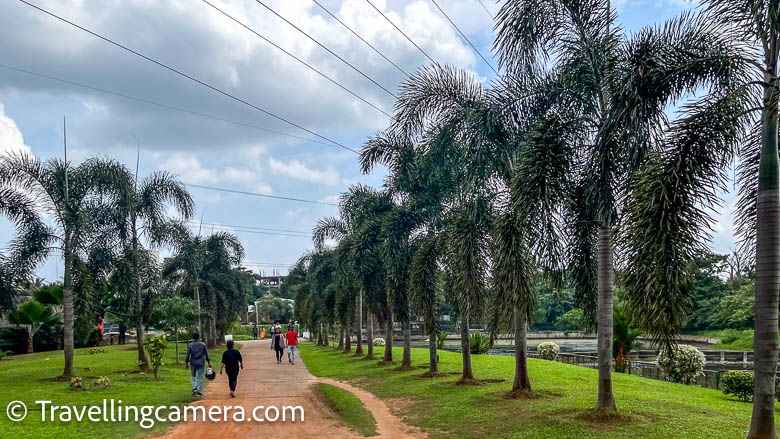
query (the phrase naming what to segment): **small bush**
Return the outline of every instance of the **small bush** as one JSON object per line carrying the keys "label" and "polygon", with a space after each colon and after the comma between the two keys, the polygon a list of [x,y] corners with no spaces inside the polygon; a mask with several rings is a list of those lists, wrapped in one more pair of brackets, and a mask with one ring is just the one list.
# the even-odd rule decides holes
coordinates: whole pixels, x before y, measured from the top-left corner
{"label": "small bush", "polygon": [[662,349],[658,356],[658,364],[665,379],[674,382],[685,384],[694,384],[698,378],[702,377],[706,358],[699,348],[687,345],[674,345],[671,352],[666,348]]}
{"label": "small bush", "polygon": [[543,342],[538,345],[537,350],[540,359],[552,361],[557,361],[559,358],[560,348],[556,343],[552,342]]}
{"label": "small bush", "polygon": [[92,355],[107,353],[107,350],[105,349],[97,348],[93,348],[89,350],[89,354]]}
{"label": "small bush", "polygon": [[446,339],[448,335],[449,334],[443,331],[439,333],[437,339],[437,349],[439,350],[443,350]]}
{"label": "small bush", "polygon": [[376,337],[378,338],[374,338],[373,343],[374,346],[385,346],[385,340],[382,338]]}
{"label": "small bush", "polygon": [[13,352],[9,350],[10,351],[6,351],[0,350],[0,361],[5,360],[11,360],[13,356]]}
{"label": "small bush", "polygon": [[70,390],[73,391],[79,391],[84,390],[84,386],[82,378],[78,376],[76,376],[71,378],[70,383]]}
{"label": "small bush", "polygon": [[469,339],[470,353],[473,354],[483,354],[487,352],[491,347],[491,343],[488,337],[480,332],[476,332],[471,335]]}
{"label": "small bush", "polygon": [[102,387],[106,388],[110,387],[110,379],[106,376],[100,376],[93,384],[94,387]]}
{"label": "small bush", "polygon": [[164,365],[163,358],[165,350],[167,347],[167,340],[165,336],[148,337],[144,342],[146,349],[149,354],[149,360],[156,380],[158,377],[158,372],[160,367]]}
{"label": "small bush", "polygon": [[748,402],[752,401],[754,382],[754,376],[753,372],[745,371],[732,370],[724,373],[722,377],[723,393],[727,395],[732,395],[743,401]]}

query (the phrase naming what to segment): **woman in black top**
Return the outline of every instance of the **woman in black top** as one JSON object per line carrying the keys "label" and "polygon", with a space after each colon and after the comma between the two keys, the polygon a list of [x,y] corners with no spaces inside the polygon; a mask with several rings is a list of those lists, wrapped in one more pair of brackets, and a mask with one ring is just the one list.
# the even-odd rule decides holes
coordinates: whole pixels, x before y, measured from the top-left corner
{"label": "woman in black top", "polygon": [[243,369],[243,362],[242,357],[239,351],[234,349],[234,342],[231,340],[227,342],[227,349],[222,356],[222,363],[220,371],[221,375],[224,369],[226,372],[228,377],[231,397],[235,397],[235,391],[237,383],[237,377],[239,373],[239,369]]}
{"label": "woman in black top", "polygon": [[285,340],[280,328],[276,328],[273,336],[271,342],[271,349],[275,350],[276,354],[277,364],[280,364],[283,357],[284,350],[286,346],[285,345]]}

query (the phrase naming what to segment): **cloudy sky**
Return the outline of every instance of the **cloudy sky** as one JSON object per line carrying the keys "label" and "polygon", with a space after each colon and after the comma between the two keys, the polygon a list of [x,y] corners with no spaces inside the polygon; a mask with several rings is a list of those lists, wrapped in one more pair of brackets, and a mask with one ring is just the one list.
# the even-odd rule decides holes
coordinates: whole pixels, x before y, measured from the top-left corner
{"label": "cloudy sky", "polygon": [[[44,159],[62,156],[62,117],[68,118],[69,159],[79,161],[94,155],[114,157],[132,168],[140,142],[140,175],[163,169],[174,173],[185,183],[331,203],[351,182],[380,185],[385,170],[362,176],[355,154],[175,74],[15,0],[7,0],[0,8],[0,40],[6,42],[0,52],[0,152],[26,150]],[[315,2],[303,0],[215,0],[143,0],[29,0],[36,5],[354,150],[369,136],[387,126],[387,115],[347,93],[218,11],[217,7],[385,112],[392,111],[392,96],[314,43],[268,9],[293,23],[392,93],[405,75],[348,31]],[[213,191],[192,187],[198,219],[203,218],[203,234],[215,229],[233,229],[243,241],[251,268],[284,272],[311,243],[309,233],[319,217],[337,213],[333,206]],[[487,82],[494,74],[429,0],[370,0],[434,60],[470,70]],[[364,0],[317,0],[405,72],[412,72],[428,60]],[[440,0],[436,1],[493,65],[491,16],[499,6],[489,0]],[[630,31],[673,17],[691,6],[683,0],[619,0],[615,3],[623,28]],[[733,246],[729,196],[727,206],[720,215],[712,248],[724,252]],[[40,275],[51,280],[61,275],[60,261],[52,259],[41,268]],[[0,219],[0,243],[4,248],[13,231],[8,222]]]}

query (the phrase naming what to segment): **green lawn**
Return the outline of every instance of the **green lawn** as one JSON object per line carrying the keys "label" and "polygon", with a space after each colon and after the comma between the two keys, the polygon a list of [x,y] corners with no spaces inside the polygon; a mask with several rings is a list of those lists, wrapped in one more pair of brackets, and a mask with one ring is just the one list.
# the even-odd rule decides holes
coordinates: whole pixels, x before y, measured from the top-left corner
{"label": "green lawn", "polygon": [[[122,405],[183,405],[192,401],[189,372],[183,365],[183,353],[181,357],[182,364],[176,366],[174,356],[174,346],[171,342],[166,352],[166,365],[159,370],[159,380],[155,380],[152,373],[140,374],[136,372],[137,354],[133,345],[104,347],[108,352],[91,355],[88,349],[77,349],[75,355],[75,373],[83,378],[87,391],[70,391],[69,383],[52,380],[62,373],[64,359],[62,351],[55,351],[16,356],[11,361],[0,361],[0,436],[17,439],[46,437],[127,438],[149,431],[159,431],[170,425],[155,425],[151,430],[144,430],[134,422],[115,423],[82,421],[60,422],[55,416],[55,421],[41,422],[41,407],[35,404],[35,400],[51,400],[53,405],[69,405],[80,406],[97,404],[102,405],[104,399],[122,401]],[[7,418],[6,407],[9,401],[20,400],[26,404],[29,411],[26,419],[21,422],[12,422]],[[109,376],[110,388],[94,388],[93,383],[98,376]],[[223,349],[215,349],[210,353],[214,362],[219,362],[217,353]],[[180,350],[186,351],[186,344],[180,344]]]}
{"label": "green lawn", "polygon": [[[595,404],[597,389],[597,370],[541,360],[528,360],[532,385],[539,399],[508,399],[514,371],[514,358],[506,356],[473,356],[473,367],[476,378],[490,382],[480,386],[455,386],[461,364],[460,354],[440,351],[440,370],[452,374],[443,378],[425,379],[420,377],[424,369],[407,372],[396,371],[393,366],[381,366],[375,361],[368,361],[343,354],[331,348],[319,348],[307,342],[300,351],[312,374],[351,381],[384,399],[394,398],[392,406],[397,408],[407,423],[421,427],[433,437],[492,438],[703,438],[739,438],[747,435],[752,405],[729,398],[715,390],[658,381],[622,374],[614,374],[614,390],[620,418],[597,422],[589,417],[589,409]],[[417,367],[428,363],[428,350],[413,349],[413,362]],[[394,349],[394,357],[400,361],[402,349]],[[384,348],[376,348],[376,355],[380,358]]]}
{"label": "green lawn", "polygon": [[353,430],[366,437],[377,435],[375,419],[360,400],[349,391],[328,384],[318,383],[317,390],[322,395],[329,405],[340,417],[345,424]]}
{"label": "green lawn", "polygon": [[753,350],[753,344],[754,330],[745,330],[725,329],[723,330],[709,330],[692,332],[692,334],[710,337],[719,338],[722,342],[719,344],[713,345],[713,348],[719,349],[740,350]]}

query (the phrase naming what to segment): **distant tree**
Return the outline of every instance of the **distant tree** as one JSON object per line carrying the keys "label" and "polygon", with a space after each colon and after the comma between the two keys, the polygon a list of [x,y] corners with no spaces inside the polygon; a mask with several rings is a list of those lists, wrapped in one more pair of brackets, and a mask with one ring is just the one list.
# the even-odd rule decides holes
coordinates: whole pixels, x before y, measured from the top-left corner
{"label": "distant tree", "polygon": [[179,352],[178,343],[179,333],[189,328],[194,327],[197,320],[197,309],[194,301],[183,297],[174,296],[161,299],[155,303],[150,323],[159,328],[173,333],[174,335],[176,358],[176,363],[179,364]]}
{"label": "distant tree", "polygon": [[53,311],[51,307],[35,301],[24,302],[17,310],[8,313],[8,318],[9,322],[16,325],[25,325],[28,329],[28,348],[27,353],[33,353],[34,349],[33,342],[35,334],[43,327],[56,325],[60,321],[61,315]]}

